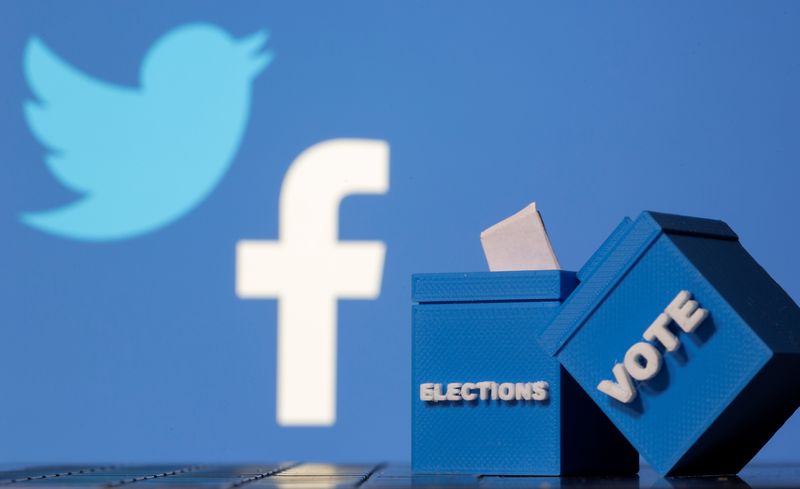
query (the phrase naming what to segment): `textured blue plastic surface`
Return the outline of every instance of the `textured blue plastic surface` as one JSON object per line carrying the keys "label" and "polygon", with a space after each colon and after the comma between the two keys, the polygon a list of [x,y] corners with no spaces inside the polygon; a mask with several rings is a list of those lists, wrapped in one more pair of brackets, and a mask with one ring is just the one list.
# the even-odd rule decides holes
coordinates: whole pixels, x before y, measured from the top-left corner
{"label": "textured blue plastic surface", "polygon": [[[412,469],[419,473],[503,474],[532,475],[589,474],[631,474],[638,470],[638,454],[554,359],[538,346],[537,339],[559,308],[561,301],[576,285],[575,273],[560,271],[425,274],[412,276],[414,300],[421,303],[413,306],[412,443]],[[542,380],[549,383],[549,400],[544,402],[526,401],[453,401],[432,403],[420,400],[419,386],[423,383],[477,382],[482,381],[511,382],[533,382]]]}
{"label": "textured blue plastic surface", "polygon": [[538,300],[562,300],[568,296],[577,285],[576,274],[569,272],[564,272],[557,270],[548,270],[544,271],[514,271],[498,273],[492,272],[421,274],[412,276],[412,300],[419,303],[436,302],[470,302],[519,300],[523,301]]}
{"label": "textured blue plastic surface", "polygon": [[[578,274],[582,281],[540,338],[543,349],[554,355],[654,468],[662,474],[676,475],[737,473],[800,405],[800,310],[792,300],[746,252],[733,231],[724,222],[645,212],[636,221],[624,220]],[[670,328],[682,343],[676,352],[667,352],[656,342],[663,359],[661,371],[649,381],[635,382],[639,396],[627,405],[597,390],[599,381],[616,379],[610,369],[623,359],[629,347],[642,339],[643,332],[681,290],[688,290],[709,314],[693,333],[684,333],[673,324]]]}

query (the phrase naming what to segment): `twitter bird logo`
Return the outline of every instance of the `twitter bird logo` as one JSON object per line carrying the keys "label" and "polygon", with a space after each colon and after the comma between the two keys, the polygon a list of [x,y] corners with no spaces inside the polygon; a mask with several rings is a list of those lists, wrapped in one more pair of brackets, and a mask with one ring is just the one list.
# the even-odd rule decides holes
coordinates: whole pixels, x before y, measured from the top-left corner
{"label": "twitter bird logo", "polygon": [[80,194],[79,199],[60,208],[21,214],[22,222],[41,231],[68,238],[89,241],[107,241],[135,237],[161,228],[182,217],[202,202],[217,185],[231,164],[244,132],[249,113],[252,81],[272,62],[272,53],[262,51],[269,35],[263,30],[243,39],[235,39],[218,27],[207,24],[188,24],[175,28],[156,41],[148,51],[141,65],[139,87],[128,87],[112,84],[83,73],[61,58],[36,37],[29,39],[24,54],[24,72],[36,100],[25,102],[25,116],[32,133],[48,150],[46,165],[62,184]]}

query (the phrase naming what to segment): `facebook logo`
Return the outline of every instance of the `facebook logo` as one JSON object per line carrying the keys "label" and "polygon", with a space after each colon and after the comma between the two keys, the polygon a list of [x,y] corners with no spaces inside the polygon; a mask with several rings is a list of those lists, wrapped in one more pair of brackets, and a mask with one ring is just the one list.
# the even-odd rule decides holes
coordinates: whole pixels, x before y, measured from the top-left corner
{"label": "facebook logo", "polygon": [[376,299],[380,293],[386,247],[382,241],[338,241],[339,204],[344,197],[353,194],[385,194],[389,184],[389,147],[385,141],[358,139],[335,139],[316,144],[303,152],[290,166],[282,184],[280,195],[278,240],[242,240],[237,243],[236,288],[238,296],[245,299],[278,299],[277,344],[277,423],[283,426],[332,426],[336,419],[337,299]]}

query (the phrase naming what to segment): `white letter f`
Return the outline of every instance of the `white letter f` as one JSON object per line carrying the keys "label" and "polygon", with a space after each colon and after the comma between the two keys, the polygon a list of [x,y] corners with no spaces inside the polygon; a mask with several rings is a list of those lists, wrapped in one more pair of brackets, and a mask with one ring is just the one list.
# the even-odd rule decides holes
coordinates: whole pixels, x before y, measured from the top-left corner
{"label": "white letter f", "polygon": [[379,241],[338,241],[338,218],[340,201],[348,195],[362,193],[386,193],[388,189],[389,147],[384,141],[356,139],[335,139],[316,144],[302,153],[288,169],[281,188],[279,216],[279,241],[243,240],[237,243],[236,288],[240,298],[278,299],[277,380],[277,423],[286,426],[331,426],[336,418],[337,299],[375,299],[380,293],[386,244]]}

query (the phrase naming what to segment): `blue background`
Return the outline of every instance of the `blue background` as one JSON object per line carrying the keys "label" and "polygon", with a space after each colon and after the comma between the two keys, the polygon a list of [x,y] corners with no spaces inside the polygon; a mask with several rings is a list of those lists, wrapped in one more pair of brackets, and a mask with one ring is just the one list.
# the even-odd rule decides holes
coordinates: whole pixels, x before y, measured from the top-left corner
{"label": "blue background", "polygon": [[[5,461],[107,461],[304,459],[408,461],[410,453],[410,273],[486,270],[477,234],[483,229],[536,199],[564,268],[577,269],[623,217],[647,209],[725,219],[739,234],[744,245],[796,301],[800,296],[797,184],[800,155],[800,3],[572,4],[425,2],[270,3],[260,2],[25,2],[0,4],[0,348],[0,457]],[[182,23],[209,21],[240,37],[268,27],[276,60],[254,83],[250,123],[231,171],[207,200],[178,223],[134,240],[95,244],[64,240],[35,231],[19,223],[20,212],[57,206],[76,198],[53,178],[43,163],[44,151],[27,128],[21,107],[30,94],[22,70],[22,49],[33,34],[80,69],[116,84],[137,85],[141,58],[156,38]],[[235,243],[241,239],[276,239],[278,192],[286,168],[303,149],[336,136],[387,139],[391,148],[390,192],[384,196],[353,196],[341,204],[341,239],[383,239],[388,247],[381,298],[340,303],[338,417],[334,428],[279,428],[275,422],[275,301],[241,300],[234,293]],[[800,414],[796,414],[759,455],[761,461],[799,461]]]}

